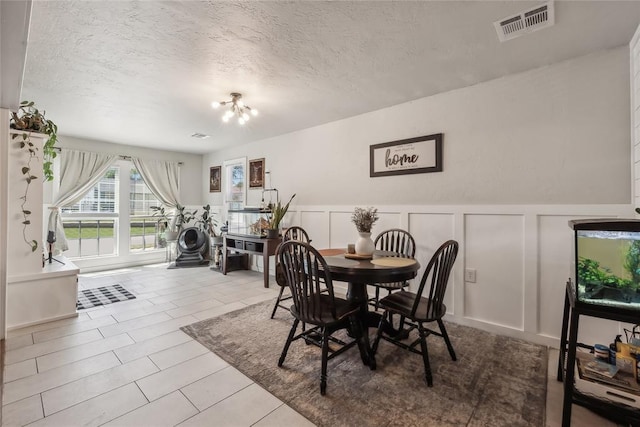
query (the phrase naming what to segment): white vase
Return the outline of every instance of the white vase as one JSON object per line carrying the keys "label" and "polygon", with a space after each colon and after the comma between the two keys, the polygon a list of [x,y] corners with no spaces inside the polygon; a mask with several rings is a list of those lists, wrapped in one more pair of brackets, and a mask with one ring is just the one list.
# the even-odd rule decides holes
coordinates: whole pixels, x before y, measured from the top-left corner
{"label": "white vase", "polygon": [[371,232],[359,232],[359,237],[355,244],[355,251],[357,255],[366,255],[364,256],[372,255],[375,250],[375,246],[373,241],[371,238]]}

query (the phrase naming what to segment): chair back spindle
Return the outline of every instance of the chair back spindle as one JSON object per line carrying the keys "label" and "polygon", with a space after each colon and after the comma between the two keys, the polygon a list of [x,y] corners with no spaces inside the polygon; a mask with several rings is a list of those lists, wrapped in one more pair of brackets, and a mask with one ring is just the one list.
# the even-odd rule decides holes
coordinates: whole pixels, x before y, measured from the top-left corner
{"label": "chair back spindle", "polygon": [[391,229],[384,231],[377,236],[374,242],[376,249],[385,251],[394,252],[400,255],[413,258],[415,256],[416,248],[415,241],[411,234],[404,230],[395,228],[397,229]]}
{"label": "chair back spindle", "polygon": [[[295,240],[290,240],[281,244],[278,250],[278,258],[281,264],[284,277],[292,295],[294,304],[293,308],[296,312],[298,318],[303,322],[315,324],[319,322],[336,321],[335,299],[331,276],[324,258],[311,245]],[[330,308],[331,319],[322,318],[327,313],[327,308]],[[327,296],[330,300],[329,307],[323,302]]]}
{"label": "chair back spindle", "polygon": [[285,242],[290,240],[294,240],[306,243],[311,243],[311,239],[309,238],[308,234],[302,227],[296,226],[290,226],[285,232],[283,236],[283,241]]}

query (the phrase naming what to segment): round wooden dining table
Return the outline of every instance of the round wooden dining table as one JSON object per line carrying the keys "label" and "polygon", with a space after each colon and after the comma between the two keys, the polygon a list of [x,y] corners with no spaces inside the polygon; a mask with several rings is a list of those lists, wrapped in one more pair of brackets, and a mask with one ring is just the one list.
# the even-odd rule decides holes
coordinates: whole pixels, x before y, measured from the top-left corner
{"label": "round wooden dining table", "polygon": [[394,252],[376,250],[371,259],[354,259],[348,258],[349,254],[345,254],[346,249],[321,249],[320,253],[324,258],[330,271],[332,280],[346,282],[348,283],[347,300],[356,301],[366,306],[367,298],[367,285],[372,285],[405,281],[415,278],[421,265],[414,259],[401,256]]}

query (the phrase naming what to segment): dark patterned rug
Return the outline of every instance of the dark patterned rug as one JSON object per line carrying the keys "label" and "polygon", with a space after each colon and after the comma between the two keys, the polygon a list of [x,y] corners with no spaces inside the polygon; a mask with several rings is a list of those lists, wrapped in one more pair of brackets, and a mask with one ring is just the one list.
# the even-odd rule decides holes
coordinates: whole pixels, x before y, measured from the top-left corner
{"label": "dark patterned rug", "polygon": [[299,340],[293,343],[282,368],[277,368],[277,362],[291,325],[291,315],[280,309],[274,320],[268,319],[274,302],[265,302],[214,318],[205,320],[181,329],[284,402],[319,426],[543,426],[545,421],[547,366],[547,351],[546,347],[450,323],[446,326],[458,358],[455,362],[451,360],[443,340],[435,335],[428,338],[434,386],[429,389],[424,382],[422,358],[382,340],[376,356],[378,370],[372,371],[362,364],[356,347],[329,361],[327,395],[321,397],[319,387],[320,365],[320,349]]}
{"label": "dark patterned rug", "polygon": [[80,310],[127,300],[135,299],[136,297],[119,284],[112,285],[96,288],[82,290],[78,293],[77,310]]}

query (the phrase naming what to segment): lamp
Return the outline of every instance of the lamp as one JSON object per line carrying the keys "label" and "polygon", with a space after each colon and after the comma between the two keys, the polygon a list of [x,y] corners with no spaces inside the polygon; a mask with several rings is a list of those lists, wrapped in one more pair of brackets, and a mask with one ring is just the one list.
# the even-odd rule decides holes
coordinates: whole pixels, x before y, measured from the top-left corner
{"label": "lamp", "polygon": [[242,94],[233,92],[230,95],[232,99],[230,101],[212,102],[212,108],[216,109],[220,107],[229,104],[230,108],[223,114],[222,118],[223,122],[228,122],[232,117],[237,116],[239,124],[244,125],[250,118],[249,112],[254,116],[258,116],[258,111],[248,106],[241,100]]}

